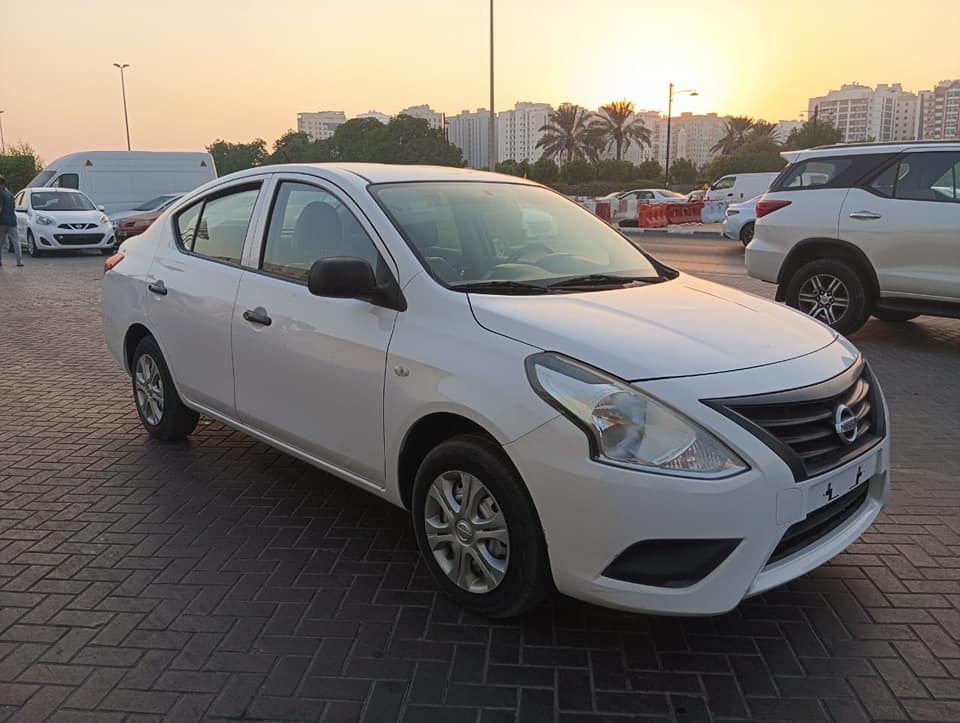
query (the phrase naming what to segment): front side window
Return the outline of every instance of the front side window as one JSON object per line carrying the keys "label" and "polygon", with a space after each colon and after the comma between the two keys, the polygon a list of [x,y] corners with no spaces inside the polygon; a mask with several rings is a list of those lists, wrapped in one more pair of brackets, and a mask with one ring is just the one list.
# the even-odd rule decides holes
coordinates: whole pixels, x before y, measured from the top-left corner
{"label": "front side window", "polygon": [[784,177],[778,184],[778,190],[805,189],[828,185],[841,174],[849,168],[852,162],[850,158],[839,158],[837,159],[813,159],[797,163],[786,171]]}
{"label": "front side window", "polygon": [[488,182],[418,182],[372,186],[370,190],[434,277],[451,288],[471,286],[472,290],[499,285],[501,289],[511,282],[534,282],[545,288],[551,282],[583,277],[614,277],[613,286],[622,277],[661,280],[658,268],[624,237],[580,206],[545,188],[506,183]]}
{"label": "front side window", "polygon": [[24,195],[26,194],[22,191],[16,195],[15,200],[15,209],[22,209],[24,206]]}
{"label": "front side window", "polygon": [[31,209],[39,211],[85,211],[94,210],[94,204],[83,193],[64,191],[33,191],[30,198]]}
{"label": "front side window", "polygon": [[189,207],[178,215],[176,221],[180,244],[187,251],[216,260],[236,264],[240,263],[247,232],[259,192],[259,184],[254,187],[245,187],[204,199]]}
{"label": "front side window", "polygon": [[264,272],[305,282],[312,266],[318,260],[333,257],[353,257],[365,259],[375,270],[378,266],[379,253],[371,240],[351,211],[334,194],[315,186],[299,182],[285,181],[279,185],[274,203],[260,266]]}
{"label": "front side window", "polygon": [[79,189],[79,178],[77,173],[63,173],[52,184],[53,187],[75,189]]}
{"label": "front side window", "polygon": [[714,183],[711,189],[714,190],[723,190],[733,188],[735,184],[736,180],[736,176],[729,176],[720,179]]}
{"label": "front side window", "polygon": [[636,193],[636,198],[640,200],[653,200],[654,196],[653,192],[647,191],[641,191]]}
{"label": "front side window", "polygon": [[960,152],[928,152],[908,154],[899,162],[894,197],[902,200],[960,202],[960,192],[958,188],[960,169]]}

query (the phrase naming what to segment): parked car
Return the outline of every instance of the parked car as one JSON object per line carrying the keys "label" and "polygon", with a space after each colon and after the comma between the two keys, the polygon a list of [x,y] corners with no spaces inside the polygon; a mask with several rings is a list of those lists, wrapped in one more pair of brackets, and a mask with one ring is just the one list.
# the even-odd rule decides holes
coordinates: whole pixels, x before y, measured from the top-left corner
{"label": "parked car", "polygon": [[744,201],[765,192],[780,173],[741,173],[724,176],[712,183],[704,197],[704,201],[723,201],[731,203]]}
{"label": "parked car", "polygon": [[[618,193],[614,200],[636,200],[638,204],[656,203],[661,204],[677,204],[686,202],[685,196],[666,189],[636,189]],[[629,227],[635,227],[637,223],[636,210],[632,212],[626,208],[621,210],[617,205],[612,210],[612,221],[620,226]]]}
{"label": "parked car", "polygon": [[744,202],[730,205],[726,208],[724,220],[722,224],[722,234],[728,238],[741,241],[744,246],[748,245],[753,238],[756,218],[756,204],[760,197],[759,195]]}
{"label": "parked car", "polygon": [[153,210],[125,217],[115,224],[117,244],[121,243],[129,238],[145,231],[161,214],[166,208],[183,195],[181,194],[171,194],[154,199],[141,206],[154,206]]}
{"label": "parked car", "polygon": [[48,187],[67,188],[82,191],[111,215],[134,208],[146,199],[161,195],[187,192],[215,178],[216,170],[212,156],[205,152],[86,151],[60,157],[48,165],[29,183],[28,187]]}
{"label": "parked car", "polygon": [[697,202],[704,201],[707,191],[706,189],[696,189],[689,192],[686,196],[686,202]]}
{"label": "parked car", "polygon": [[640,250],[584,208],[533,182],[465,169],[365,164],[263,166],[233,174],[183,197],[106,262],[102,286],[104,332],[111,352],[131,376],[135,407],[148,434],[162,440],[183,439],[205,414],[409,510],[425,565],[440,588],[474,613],[513,616],[535,605],[553,587],[573,597],[627,610],[683,614],[720,614],[823,563],[849,546],[874,520],[888,496],[889,426],[882,392],[870,368],[850,342],[793,309],[673,270]]}
{"label": "parked car", "polygon": [[183,193],[170,193],[156,196],[144,202],[129,210],[116,212],[110,215],[111,221],[116,225],[122,220],[131,217],[154,212],[158,214],[175,200],[183,195]]}
{"label": "parked car", "polygon": [[112,253],[114,243],[114,231],[111,223],[102,208],[97,208],[91,200],[82,192],[66,189],[41,187],[24,189],[14,196],[19,240],[25,246],[32,257],[39,257],[48,251],[94,249],[100,250],[104,254]]}
{"label": "parked car", "polygon": [[746,266],[751,276],[778,284],[777,298],[848,335],[862,326],[870,315],[886,321],[906,321],[922,314],[960,318],[960,142],[948,142],[913,142],[835,146],[782,153],[790,165],[758,203],[755,235],[746,252]]}

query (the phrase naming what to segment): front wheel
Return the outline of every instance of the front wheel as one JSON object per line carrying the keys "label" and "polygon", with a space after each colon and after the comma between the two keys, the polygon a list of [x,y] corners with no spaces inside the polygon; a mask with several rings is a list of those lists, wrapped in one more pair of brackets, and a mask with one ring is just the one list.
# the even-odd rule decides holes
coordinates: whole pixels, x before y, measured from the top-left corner
{"label": "front wheel", "polygon": [[820,259],[807,263],[794,273],[787,286],[785,298],[787,304],[827,324],[841,334],[850,334],[862,327],[870,312],[866,285],[860,274],[845,262],[834,259]]}
{"label": "front wheel", "polygon": [[517,472],[496,443],[479,435],[465,435],[448,440],[431,451],[421,464],[416,476],[412,505],[417,542],[431,575],[445,593],[471,612],[494,618],[512,617],[527,611],[544,598],[548,588],[548,565],[543,533],[532,503]]}
{"label": "front wheel", "polygon": [[160,349],[153,337],[147,335],[137,344],[132,363],[132,380],[136,408],[142,424],[150,436],[164,441],[183,440],[198,426],[199,414],[184,405],[178,394]]}
{"label": "front wheel", "polygon": [[905,322],[916,318],[917,314],[905,312],[876,310],[872,313],[874,317],[882,321],[889,322]]}
{"label": "front wheel", "polygon": [[739,234],[739,238],[743,245],[746,246],[754,239],[754,223],[751,222],[744,225],[741,229]]}
{"label": "front wheel", "polygon": [[27,239],[27,247],[28,253],[31,257],[36,258],[40,257],[42,254],[42,252],[37,245],[33,236],[32,231],[28,230]]}

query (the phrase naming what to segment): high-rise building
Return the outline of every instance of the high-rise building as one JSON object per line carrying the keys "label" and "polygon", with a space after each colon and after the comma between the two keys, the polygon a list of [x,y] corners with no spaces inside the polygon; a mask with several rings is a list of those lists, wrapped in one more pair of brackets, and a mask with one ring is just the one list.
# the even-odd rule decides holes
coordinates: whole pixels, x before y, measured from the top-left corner
{"label": "high-rise building", "polygon": [[490,155],[489,146],[490,111],[481,108],[474,112],[466,110],[455,116],[447,116],[446,121],[448,141],[462,150],[467,166],[473,168],[484,169],[488,167]]}
{"label": "high-rise building", "polygon": [[[719,154],[712,149],[726,133],[726,117],[720,117],[716,113],[698,114],[684,112],[671,120],[671,133],[670,154],[671,164],[676,160],[682,158],[689,160],[699,167],[707,163]],[[666,162],[666,119],[663,119],[659,126],[653,150],[657,153],[656,158],[662,166]]]}
{"label": "high-rise building", "polygon": [[903,90],[901,84],[880,84],[875,89],[854,83],[842,85],[839,90],[832,90],[824,96],[810,98],[808,104],[809,116],[828,122],[840,131],[842,143],[850,143],[872,140],[881,142],[914,139],[916,135],[918,95]]}
{"label": "high-rise building", "polygon": [[497,118],[498,146],[498,161],[510,160],[523,161],[537,161],[542,155],[542,149],[537,148],[537,143],[543,135],[540,129],[546,124],[553,109],[551,105],[543,103],[517,102],[513,110],[500,112]]}
{"label": "high-rise building", "polygon": [[306,134],[314,141],[330,138],[338,126],[346,122],[346,114],[342,111],[323,111],[319,112],[305,112],[297,114],[297,123],[298,131]]}
{"label": "high-rise building", "polygon": [[960,139],[960,79],[942,81],[932,90],[919,93],[919,106],[917,115],[918,125],[918,138],[926,140],[949,140]]}
{"label": "high-rise building", "polygon": [[356,116],[356,118],[372,118],[378,121],[383,124],[387,124],[390,120],[390,116],[386,114],[373,110],[371,110],[364,113],[361,113]]}
{"label": "high-rise building", "polygon": [[440,112],[434,111],[429,105],[423,104],[408,107],[400,111],[398,115],[405,115],[426,120],[431,128],[436,129],[441,129],[443,122],[443,116]]}
{"label": "high-rise building", "polygon": [[775,138],[777,142],[782,143],[786,141],[792,131],[800,129],[803,125],[803,122],[798,120],[781,120],[776,123]]}

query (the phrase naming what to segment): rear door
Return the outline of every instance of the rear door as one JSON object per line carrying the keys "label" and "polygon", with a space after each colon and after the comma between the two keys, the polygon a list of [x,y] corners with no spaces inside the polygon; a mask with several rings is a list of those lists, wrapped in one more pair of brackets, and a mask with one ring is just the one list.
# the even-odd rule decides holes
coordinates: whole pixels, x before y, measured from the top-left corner
{"label": "rear door", "polygon": [[855,244],[864,251],[876,270],[882,296],[926,298],[953,301],[960,300],[960,151],[918,150],[904,154],[889,164],[864,187],[851,189],[845,200],[840,216],[840,238]]}

